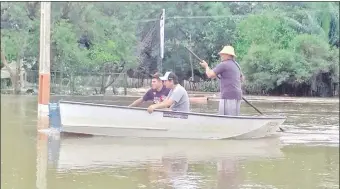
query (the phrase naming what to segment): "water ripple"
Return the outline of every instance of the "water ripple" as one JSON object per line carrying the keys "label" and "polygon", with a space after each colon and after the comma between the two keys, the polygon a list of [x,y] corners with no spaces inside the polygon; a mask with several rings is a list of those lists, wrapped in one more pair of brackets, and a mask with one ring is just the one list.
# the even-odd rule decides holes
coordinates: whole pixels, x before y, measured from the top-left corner
{"label": "water ripple", "polygon": [[280,138],[282,143],[287,145],[290,144],[297,144],[316,145],[337,146],[339,146],[339,126],[337,125],[324,125],[314,126],[306,125],[302,126],[301,124],[298,126],[285,125],[286,131],[282,134]]}

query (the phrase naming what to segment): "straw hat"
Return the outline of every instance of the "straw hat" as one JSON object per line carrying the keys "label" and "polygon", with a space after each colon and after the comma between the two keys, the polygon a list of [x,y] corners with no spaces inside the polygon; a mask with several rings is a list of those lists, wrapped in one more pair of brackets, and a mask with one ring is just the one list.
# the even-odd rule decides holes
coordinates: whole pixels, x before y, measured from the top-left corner
{"label": "straw hat", "polygon": [[235,49],[231,46],[224,46],[224,48],[218,53],[221,54],[226,54],[231,55],[235,57],[236,57],[234,50]]}

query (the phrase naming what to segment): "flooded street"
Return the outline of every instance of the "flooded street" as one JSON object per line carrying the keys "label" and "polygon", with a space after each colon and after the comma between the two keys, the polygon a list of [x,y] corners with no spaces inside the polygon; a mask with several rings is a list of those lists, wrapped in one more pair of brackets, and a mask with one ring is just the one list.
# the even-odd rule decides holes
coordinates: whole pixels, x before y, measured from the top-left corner
{"label": "flooded street", "polygon": [[[253,102],[256,107],[266,114],[281,114],[289,117],[282,127],[286,130],[277,138],[238,141],[232,140],[189,140],[161,139],[118,138],[108,137],[87,137],[81,138],[60,136],[56,133],[44,134],[37,132],[37,96],[11,96],[3,95],[1,101],[1,188],[6,189],[132,189],[140,188],[189,189],[269,188],[288,189],[339,188],[339,103],[309,103],[261,101]],[[54,102],[60,99],[111,104],[128,105],[134,99],[118,98],[103,99],[91,97],[51,97]],[[216,113],[218,102],[210,102],[203,104],[193,104],[192,111]],[[252,108],[242,103],[241,114],[257,114]]]}

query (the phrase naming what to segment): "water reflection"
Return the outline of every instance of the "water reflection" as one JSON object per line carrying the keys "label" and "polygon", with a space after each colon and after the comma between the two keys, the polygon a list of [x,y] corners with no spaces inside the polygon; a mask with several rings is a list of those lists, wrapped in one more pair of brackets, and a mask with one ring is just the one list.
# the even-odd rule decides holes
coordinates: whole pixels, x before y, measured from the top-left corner
{"label": "water reflection", "polygon": [[57,174],[65,175],[74,171],[85,174],[109,172],[119,169],[145,169],[148,177],[146,182],[139,184],[152,187],[158,186],[174,188],[201,188],[202,182],[197,175],[192,175],[193,170],[189,169],[190,165],[202,165],[207,164],[214,165],[217,178],[217,188],[233,188],[238,186],[237,181],[240,179],[238,175],[238,162],[248,160],[246,159],[275,158],[283,157],[280,144],[277,138],[261,140],[243,141],[228,141],[182,140],[141,139],[100,137],[82,138],[65,136],[60,139],[51,139],[49,147],[50,157],[49,161],[53,168]]}
{"label": "water reflection", "polygon": [[36,181],[36,185],[37,189],[47,189],[47,182],[46,178],[48,158],[48,137],[46,134],[42,133],[38,133],[37,140],[37,160],[36,164],[37,168],[36,177],[37,177]]}
{"label": "water reflection", "polygon": [[[65,137],[57,138],[50,135],[48,140],[41,137],[44,142],[48,144],[48,149],[44,150],[49,153],[49,167],[45,166],[48,172],[47,188],[109,188],[113,186],[118,188],[224,188],[312,188],[323,186],[327,188],[336,188],[338,180],[339,150],[335,148],[292,146],[282,147],[276,139],[248,141],[212,141],[207,143],[199,140],[170,140],[166,141],[157,139],[135,139],[100,137],[83,138],[71,137]],[[40,176],[38,178],[42,188],[45,179]],[[44,175],[42,170],[38,175]]]}
{"label": "water reflection", "polygon": [[128,166],[142,164],[146,162],[159,163],[163,159],[174,157],[178,158],[183,157],[187,158],[189,162],[212,161],[225,157],[236,157],[240,159],[251,157],[278,157],[282,156],[280,149],[280,142],[278,138],[253,140],[236,141],[230,140],[219,141],[209,140],[189,140],[167,139],[169,140],[155,139],[125,138],[101,137],[78,138],[76,137],[62,137],[60,140],[60,148],[54,150],[59,150],[58,171],[74,169],[88,169],[112,166]]}

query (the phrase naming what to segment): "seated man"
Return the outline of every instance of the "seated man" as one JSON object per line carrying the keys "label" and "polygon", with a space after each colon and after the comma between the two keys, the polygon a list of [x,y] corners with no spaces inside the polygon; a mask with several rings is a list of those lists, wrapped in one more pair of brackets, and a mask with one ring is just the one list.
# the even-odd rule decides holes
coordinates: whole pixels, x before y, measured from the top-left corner
{"label": "seated man", "polygon": [[149,106],[147,110],[150,114],[151,113],[156,109],[161,109],[171,107],[169,108],[173,111],[177,111],[188,112],[190,111],[190,107],[189,96],[187,92],[184,87],[181,86],[178,82],[178,78],[174,73],[170,72],[166,72],[164,76],[159,78],[164,81],[164,84],[166,88],[171,89],[168,95],[168,96],[163,102]]}
{"label": "seated man", "polygon": [[161,74],[156,73],[156,74],[153,75],[151,86],[151,89],[150,89],[146,92],[144,96],[138,99],[128,106],[131,107],[138,106],[144,102],[149,101],[153,101],[154,104],[156,104],[163,101],[167,97],[170,90],[171,89],[167,89],[163,84],[163,82],[160,78]]}

